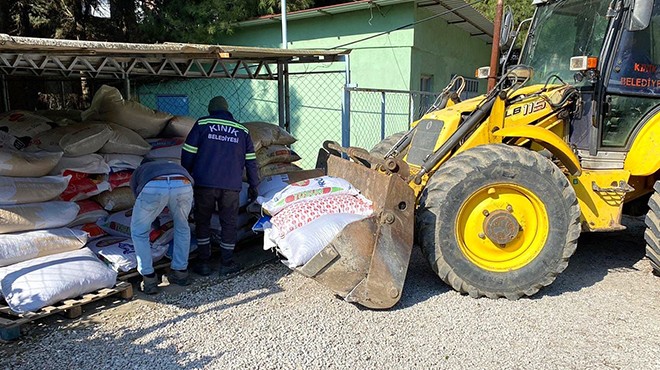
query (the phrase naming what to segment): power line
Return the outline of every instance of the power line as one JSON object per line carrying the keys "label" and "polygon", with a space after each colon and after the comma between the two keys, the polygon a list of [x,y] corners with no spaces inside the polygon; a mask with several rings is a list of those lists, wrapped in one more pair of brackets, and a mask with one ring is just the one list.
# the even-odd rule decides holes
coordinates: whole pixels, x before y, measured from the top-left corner
{"label": "power line", "polygon": [[388,34],[392,32],[404,29],[436,18],[456,11],[482,2],[488,2],[488,0],[476,0],[470,3],[467,3],[456,8],[447,10],[447,11],[431,16],[409,24],[405,25],[386,31],[351,42],[326,49],[327,50],[332,50],[340,48],[357,43]]}

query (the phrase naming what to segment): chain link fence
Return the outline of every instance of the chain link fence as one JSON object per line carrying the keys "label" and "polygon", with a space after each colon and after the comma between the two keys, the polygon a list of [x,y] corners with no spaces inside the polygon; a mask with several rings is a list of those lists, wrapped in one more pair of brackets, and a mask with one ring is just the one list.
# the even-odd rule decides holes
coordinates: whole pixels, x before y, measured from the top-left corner
{"label": "chain link fence", "polygon": [[382,90],[359,88],[345,88],[350,97],[350,114],[349,118],[350,136],[350,144],[369,150],[387,136],[410,129],[410,124],[421,117],[431,106],[439,94],[416,91],[394,90]]}
{"label": "chain link fence", "polygon": [[[408,130],[412,122],[420,118],[434,102],[439,94],[418,91],[386,90],[346,87],[346,76],[344,71],[307,71],[303,70],[289,74],[289,130],[298,141],[291,146],[302,158],[297,164],[306,169],[314,167],[318,151],[324,141],[329,140],[346,143],[346,137],[342,137],[342,133],[348,136],[350,145],[370,149],[384,138],[395,133]],[[131,99],[157,110],[191,117],[195,119],[208,114],[207,109],[208,101],[219,94],[225,97],[235,118],[241,122],[258,121],[279,124],[278,80],[218,79],[164,79],[159,82],[135,80],[131,83]],[[80,81],[40,80],[34,84],[19,80],[9,82],[14,85],[20,84],[24,95],[14,96],[11,102],[11,109],[86,109],[95,90],[103,83],[108,83],[123,90],[122,81],[89,81],[89,94],[82,94]],[[345,101],[350,110],[344,115],[343,108]],[[25,106],[21,102],[32,102]],[[82,95],[87,95],[83,102]]]}
{"label": "chain link fence", "polygon": [[[219,79],[187,79],[165,81],[157,83],[136,84],[134,96],[144,105],[161,111],[198,118],[208,114],[207,107],[209,100],[215,96],[224,96],[228,102],[231,112],[239,122],[261,121],[279,125],[278,82],[273,80]],[[291,146],[302,158],[298,165],[304,168],[314,168],[318,151],[324,140],[341,141],[341,112],[342,90],[345,83],[345,74],[341,72],[323,72],[321,73],[294,73],[289,75],[289,100],[290,104],[289,121],[289,130],[298,141]]]}

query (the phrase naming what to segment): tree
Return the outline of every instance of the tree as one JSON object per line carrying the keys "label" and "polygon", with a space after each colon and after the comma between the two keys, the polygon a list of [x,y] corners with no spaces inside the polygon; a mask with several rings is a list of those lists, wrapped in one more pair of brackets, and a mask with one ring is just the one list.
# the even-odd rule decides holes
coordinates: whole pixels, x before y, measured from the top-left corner
{"label": "tree", "polygon": [[[532,17],[534,10],[531,0],[504,0],[504,6],[511,8],[514,14],[514,19],[516,27],[523,20]],[[488,0],[490,1],[485,1],[474,4],[473,7],[482,12],[485,16],[491,20],[494,20],[496,8],[497,0]]]}

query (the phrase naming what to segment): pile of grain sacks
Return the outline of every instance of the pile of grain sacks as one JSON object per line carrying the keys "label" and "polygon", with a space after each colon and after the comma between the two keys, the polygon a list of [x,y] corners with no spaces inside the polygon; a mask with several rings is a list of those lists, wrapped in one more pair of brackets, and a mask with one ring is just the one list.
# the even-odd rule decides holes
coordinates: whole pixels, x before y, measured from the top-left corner
{"label": "pile of grain sacks", "polygon": [[[115,284],[117,273],[136,268],[136,259],[130,236],[130,219],[135,199],[128,185],[133,171],[145,157],[179,162],[183,141],[196,120],[189,117],[174,117],[167,113],[154,111],[135,102],[125,101],[117,89],[104,85],[95,95],[90,108],[85,111],[52,111],[34,112],[16,111],[0,114],[0,293],[14,312],[33,311],[50,304]],[[248,123],[260,160],[260,173],[264,176],[287,176],[288,172],[306,172],[291,164],[300,158],[287,147],[296,140],[276,125],[265,123]],[[173,239],[172,220],[166,209],[159,217],[151,233],[152,255],[156,261],[166,255]],[[247,212],[247,183],[241,194],[240,239],[252,234],[251,227],[254,221]],[[212,227],[219,228],[216,215]]]}
{"label": "pile of grain sacks", "polygon": [[373,212],[372,202],[366,198],[346,180],[330,176],[321,176],[292,183],[287,186],[262,204],[263,211],[267,214],[259,220],[258,224],[264,231],[264,249],[274,249],[284,257],[284,262],[291,268],[302,266],[334,239],[344,227],[351,223],[370,216]]}

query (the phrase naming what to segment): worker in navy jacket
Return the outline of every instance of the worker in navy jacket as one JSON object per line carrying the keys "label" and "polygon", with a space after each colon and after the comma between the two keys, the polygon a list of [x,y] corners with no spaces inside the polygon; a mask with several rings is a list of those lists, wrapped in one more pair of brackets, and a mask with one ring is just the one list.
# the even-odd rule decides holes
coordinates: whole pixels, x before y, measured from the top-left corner
{"label": "worker in navy jacket", "polygon": [[206,276],[212,273],[209,263],[210,255],[210,223],[212,214],[217,204],[221,229],[220,242],[221,260],[220,275],[228,275],[238,272],[241,268],[233,259],[233,252],[237,239],[237,221],[239,209],[239,194],[242,188],[243,169],[246,169],[250,198],[255,199],[257,194],[256,188],[259,182],[254,147],[247,128],[236,121],[228,109],[228,105],[223,96],[215,96],[208,104],[209,115],[198,119],[188,135],[182,149],[181,165],[189,171],[194,180],[194,215],[196,226],[195,230],[198,246],[198,262],[192,267],[196,273]]}

